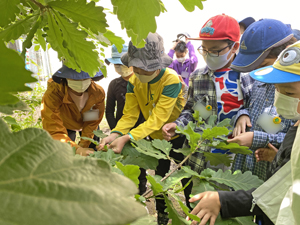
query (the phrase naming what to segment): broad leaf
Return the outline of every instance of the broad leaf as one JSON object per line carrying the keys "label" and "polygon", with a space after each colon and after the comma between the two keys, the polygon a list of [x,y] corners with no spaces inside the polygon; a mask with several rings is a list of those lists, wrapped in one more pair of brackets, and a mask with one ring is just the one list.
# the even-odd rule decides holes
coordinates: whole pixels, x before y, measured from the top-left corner
{"label": "broad leaf", "polygon": [[101,159],[107,162],[112,166],[115,166],[116,162],[121,160],[122,158],[123,157],[118,154],[115,154],[111,149],[107,149],[109,150],[105,152],[106,151],[98,151],[93,153],[89,155],[89,157]]}
{"label": "broad leaf", "polygon": [[86,28],[89,29],[96,34],[98,34],[98,32],[103,33],[107,32],[106,31],[106,27],[108,27],[108,25],[105,18],[106,14],[103,11],[104,8],[99,6],[95,6],[95,3],[92,1],[87,4],[86,0],[77,0],[79,1],[73,0],[56,0],[58,1],[53,1],[48,3],[48,5],[62,13],[76,22],[79,23]]}
{"label": "broad leaf", "polygon": [[214,166],[221,165],[219,164],[224,164],[226,166],[230,166],[230,165],[232,162],[233,161],[228,154],[216,153],[204,152],[205,160],[206,162],[210,161],[210,164]]}
{"label": "broad leaf", "polygon": [[14,112],[14,110],[18,110],[27,111],[29,110],[29,108],[26,103],[22,101],[18,101],[16,104],[10,104],[4,105],[0,105],[0,112],[6,114],[13,114]]}
{"label": "broad leaf", "polygon": [[154,157],[149,156],[139,152],[132,146],[128,143],[126,143],[121,153],[124,157],[121,161],[123,165],[137,165],[141,168],[155,170],[158,165],[158,159]]}
{"label": "broad leaf", "polygon": [[153,140],[152,141],[152,146],[162,151],[167,155],[169,155],[172,148],[172,144],[169,142],[165,140],[155,139]]}
{"label": "broad leaf", "polygon": [[117,36],[112,32],[108,30],[107,29],[106,33],[103,34],[104,37],[108,39],[111,45],[114,44],[115,44],[119,52],[122,52],[123,45],[125,42],[122,38]]}
{"label": "broad leaf", "polygon": [[178,170],[176,171],[170,175],[167,179],[162,182],[164,190],[167,190],[173,186],[177,184],[184,178],[190,178],[191,176],[192,175],[187,173],[183,170]]}
{"label": "broad leaf", "polygon": [[94,138],[83,137],[79,137],[84,140],[88,140],[89,141],[97,146],[99,145],[99,142],[93,139]]}
{"label": "broad leaf", "polygon": [[214,127],[210,129],[210,128],[204,130],[202,135],[202,139],[205,140],[213,140],[213,138],[218,138],[220,136],[228,135],[229,131],[226,127]]}
{"label": "broad leaf", "polygon": [[138,178],[141,172],[140,171],[139,167],[135,165],[123,165],[122,163],[118,162],[116,162],[116,164],[117,168],[121,170],[125,176],[131,180],[135,183],[138,188],[139,184],[139,180]]}
{"label": "broad leaf", "polygon": [[147,216],[140,218],[132,223],[128,224],[131,225],[157,225],[156,218],[150,215],[147,215]]}
{"label": "broad leaf", "polygon": [[160,179],[154,179],[156,178],[150,175],[147,175],[146,177],[150,184],[151,184],[151,188],[153,192],[154,195],[156,195],[160,193],[164,192],[163,185],[159,180]]}
{"label": "broad leaf", "polygon": [[1,0],[0,3],[0,27],[3,27],[14,21],[15,21],[16,15],[17,14],[19,14],[20,10],[17,6],[20,2],[20,0]]}
{"label": "broad leaf", "polygon": [[102,130],[97,130],[93,131],[94,134],[95,135],[100,138],[102,139],[108,136],[107,134],[104,134]]}
{"label": "broad leaf", "polygon": [[176,126],[177,131],[175,132],[179,133],[184,134],[189,141],[189,145],[190,145],[192,151],[195,150],[201,137],[201,134],[194,132],[196,125],[192,122],[190,121],[187,126],[183,128],[183,127]]}
{"label": "broad leaf", "polygon": [[133,140],[131,141],[136,150],[143,154],[148,155],[152,157],[154,157],[158,159],[167,159],[167,157],[158,150],[153,147],[151,142],[144,139],[137,141]]}
{"label": "broad leaf", "polygon": [[[116,13],[118,18],[123,24],[127,31],[132,30],[138,37],[134,40],[132,39],[133,44],[136,46],[144,39],[147,37],[149,32],[155,33],[157,28],[155,17],[160,15],[161,9],[161,5],[159,1],[155,0],[138,0],[140,1],[132,0],[111,0],[114,7],[114,13]],[[133,35],[127,34],[131,37]],[[139,9],[137,10],[131,10],[133,9]]]}
{"label": "broad leaf", "polygon": [[215,191],[214,187],[207,181],[202,179],[193,179],[193,182],[192,195],[194,195],[208,191]]}
{"label": "broad leaf", "polygon": [[67,19],[59,14],[60,13],[55,13],[55,17],[63,36],[63,43],[64,47],[68,49],[69,54],[74,58],[76,62],[79,66],[82,71],[87,72],[90,76],[94,76],[98,71],[99,73],[100,63],[98,60],[98,53],[93,50],[97,47],[90,41],[86,41],[87,33],[83,31],[79,31],[77,28],[77,24],[71,22]]}
{"label": "broad leaf", "polygon": [[21,57],[13,50],[7,48],[1,40],[0,42],[0,66],[1,70],[0,83],[0,90],[1,94],[0,99],[0,105],[15,104],[19,102],[18,98],[11,94],[14,93],[26,91],[30,91],[31,88],[25,86],[25,83],[37,82],[35,78],[31,77],[31,72],[25,69],[25,64]]}
{"label": "broad leaf", "polygon": [[229,127],[230,125],[231,119],[226,118],[226,119],[223,120],[217,124],[217,127]]}
{"label": "broad leaf", "polygon": [[221,216],[219,215],[216,220],[215,225],[255,225],[257,224],[253,222],[253,217],[249,216],[250,217],[238,217],[229,219],[225,219],[221,218]]}
{"label": "broad leaf", "polygon": [[232,174],[230,170],[226,170],[225,172],[219,169],[211,178],[208,178],[208,180],[212,180],[226,185],[233,188],[235,190],[248,190],[252,188],[256,188],[260,186],[263,182],[263,181],[258,178],[259,177],[252,175],[253,174],[249,171],[245,171],[247,172],[243,173],[240,171],[236,171]]}
{"label": "broad leaf", "polygon": [[43,50],[46,51],[46,42],[43,36],[42,37],[43,33],[41,29],[38,29],[36,33],[37,39]]}
{"label": "broad leaf", "polygon": [[207,123],[207,125],[211,127],[215,126],[215,124],[217,120],[217,115],[211,115],[208,120]]}
{"label": "broad leaf", "polygon": [[252,154],[252,152],[249,148],[245,146],[241,146],[236,143],[229,143],[225,142],[221,142],[217,144],[212,147],[223,150],[228,150],[229,148],[230,152],[237,154],[239,153],[240,154]]}
{"label": "broad leaf", "polygon": [[181,217],[173,205],[173,204],[165,194],[164,197],[166,203],[167,209],[165,211],[169,213],[169,218],[172,219],[172,225],[186,225],[191,224],[191,222],[186,220],[185,218]]}
{"label": "broad leaf", "polygon": [[131,197],[138,191],[133,182],[126,178],[110,171],[110,167],[105,161],[82,157],[73,157],[72,149],[68,144],[53,140],[51,136],[44,130],[33,128],[14,133],[10,133],[7,127],[1,119],[0,124],[0,216],[2,224],[35,225],[48,225],[56,224],[65,225],[76,224],[80,225],[85,224],[127,224],[134,221],[140,217],[146,215],[146,211],[143,206],[138,203]]}
{"label": "broad leaf", "polygon": [[15,120],[16,119],[10,116],[5,116],[7,117],[3,117],[4,121],[9,124],[12,125],[18,125],[18,122]]}
{"label": "broad leaf", "polygon": [[191,149],[189,148],[182,148],[180,149],[173,149],[174,152],[181,153],[185,156],[189,155],[191,153]]}
{"label": "broad leaf", "polygon": [[195,10],[195,7],[197,7],[202,10],[203,10],[203,6],[202,1],[206,1],[204,0],[179,0],[184,7],[187,11],[191,12]]}

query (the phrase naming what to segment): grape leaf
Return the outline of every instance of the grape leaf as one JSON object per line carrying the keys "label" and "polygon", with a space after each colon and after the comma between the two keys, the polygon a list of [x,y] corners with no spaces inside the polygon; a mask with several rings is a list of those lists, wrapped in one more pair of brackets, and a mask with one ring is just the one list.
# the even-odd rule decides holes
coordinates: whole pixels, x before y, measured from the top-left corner
{"label": "grape leaf", "polygon": [[205,159],[206,163],[209,160],[211,165],[216,166],[220,164],[224,164],[226,166],[230,166],[230,165],[232,162],[232,160],[228,154],[216,153],[204,152]]}
{"label": "grape leaf", "polygon": [[233,188],[235,190],[248,190],[252,188],[256,188],[260,186],[263,182],[263,181],[258,178],[259,177],[252,175],[253,174],[249,171],[245,171],[247,172],[243,173],[240,171],[236,171],[232,174],[230,170],[226,170],[225,172],[219,169],[213,176],[207,179],[208,180],[212,180],[222,184],[224,184],[228,186]]}
{"label": "grape leaf", "polygon": [[197,7],[202,10],[203,10],[203,6],[202,1],[207,1],[205,0],[196,0],[198,1],[192,0],[179,0],[180,2],[184,7],[187,11],[191,12],[195,10],[195,7]]}
{"label": "grape leaf", "polygon": [[31,88],[25,86],[25,83],[37,82],[35,78],[31,77],[31,72],[25,69],[25,64],[21,57],[13,50],[7,48],[1,40],[0,43],[0,65],[2,77],[1,75],[0,80],[0,93],[1,91],[0,100],[0,105],[15,104],[19,102],[18,98],[12,95],[12,93],[27,91],[31,91]]}
{"label": "grape leaf", "polygon": [[18,110],[27,111],[29,110],[29,108],[26,103],[22,101],[19,101],[15,104],[10,104],[4,105],[0,105],[0,112],[4,113],[5,114],[13,114],[14,112],[14,110]]}
{"label": "grape leaf", "polygon": [[152,157],[154,157],[158,159],[167,159],[167,157],[158,150],[153,147],[151,142],[144,139],[138,141],[132,140],[131,141],[136,150],[143,154],[148,155]]}
{"label": "grape leaf", "polygon": [[74,58],[82,71],[87,72],[90,76],[94,76],[98,71],[99,73],[100,63],[98,60],[98,53],[93,50],[97,47],[90,41],[86,41],[87,35],[86,31],[81,31],[77,29],[77,24],[71,22],[67,19],[59,14],[60,13],[55,13],[55,17],[63,36],[63,43],[64,47],[68,49],[69,54],[74,57]]}
{"label": "grape leaf", "polygon": [[158,176],[156,176],[156,180],[153,176],[150,175],[147,175],[146,177],[149,182],[150,182],[152,191],[153,191],[153,194],[156,195],[160,193],[164,192],[163,185],[158,178]]}
{"label": "grape leaf", "polygon": [[16,20],[16,14],[19,14],[20,10],[18,7],[17,7],[20,2],[20,0],[1,0],[0,3],[0,27],[3,27]]}
{"label": "grape leaf", "polygon": [[172,148],[172,144],[169,142],[165,140],[155,139],[153,140],[152,141],[152,146],[162,151],[167,155],[169,155]]}
{"label": "grape leaf", "polygon": [[119,52],[122,52],[123,45],[125,42],[122,38],[117,36],[112,32],[108,30],[107,29],[106,33],[103,34],[104,37],[108,39],[111,45],[114,44],[115,44]]}
{"label": "grape leaf", "polygon": [[173,205],[173,204],[170,200],[165,194],[164,197],[167,208],[165,211],[169,213],[169,218],[172,219],[172,225],[187,225],[191,224],[191,222],[186,220],[186,219],[179,215],[179,214]]}
{"label": "grape leaf", "polygon": [[55,9],[64,14],[75,22],[79,23],[86,28],[89,29],[96,34],[98,34],[98,32],[103,33],[107,32],[106,31],[106,27],[108,27],[108,25],[105,18],[106,14],[103,11],[104,8],[99,6],[95,6],[95,3],[92,1],[87,4],[85,0],[62,0],[58,1],[53,1],[48,3],[48,5]]}
{"label": "grape leaf", "polygon": [[[125,0],[127,1],[119,0],[111,0],[112,4],[114,7],[114,13],[117,14],[118,19],[122,22],[123,27],[125,27],[127,31],[132,30],[132,33],[126,33],[131,37],[135,38],[131,40],[135,46],[139,45],[142,41],[142,40],[147,38],[149,32],[155,33],[157,28],[155,17],[160,15],[161,9],[161,5],[159,1],[155,0],[138,0],[140,1],[132,0]],[[131,35],[136,33],[137,37],[135,37]],[[127,10],[129,9],[139,9],[137,10]]]}
{"label": "grape leaf", "polygon": [[67,225],[74,224],[78,225],[85,224],[101,224],[105,225],[110,224],[128,224],[147,214],[145,208],[140,204],[135,202],[132,196],[138,191],[134,183],[125,177],[111,172],[110,167],[105,161],[84,157],[74,157],[72,149],[68,144],[53,140],[51,136],[45,131],[41,129],[31,128],[17,132],[11,133],[3,120],[0,120],[0,216],[2,224],[35,225],[50,225],[54,224]]}
{"label": "grape leaf", "polygon": [[136,185],[138,189],[139,184],[139,180],[138,178],[141,172],[140,171],[139,167],[135,165],[123,165],[122,163],[118,162],[116,162],[116,164],[117,168],[121,170],[125,176],[131,180],[136,184]]}

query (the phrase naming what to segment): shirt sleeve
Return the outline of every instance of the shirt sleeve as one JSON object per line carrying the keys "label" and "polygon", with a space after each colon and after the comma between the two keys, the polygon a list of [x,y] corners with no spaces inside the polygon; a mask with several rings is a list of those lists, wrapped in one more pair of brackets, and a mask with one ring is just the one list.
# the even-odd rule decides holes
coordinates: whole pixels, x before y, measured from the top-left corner
{"label": "shirt sleeve", "polygon": [[271,134],[261,131],[256,131],[255,129],[252,144],[250,148],[250,149],[255,150],[259,148],[261,148],[266,147],[269,142],[277,148],[279,148],[279,147],[283,141],[286,134],[287,133],[281,132],[280,132],[276,134]]}
{"label": "shirt sleeve", "polygon": [[53,139],[58,140],[62,142],[70,143],[72,147],[74,147],[78,148],[79,146],[69,138],[68,133],[66,128],[64,127],[63,122],[60,116],[60,110],[62,103],[64,95],[64,94],[60,89],[59,85],[53,82],[48,82],[48,86],[46,91],[42,99],[41,113],[43,128],[44,129],[49,132]]}
{"label": "shirt sleeve", "polygon": [[[83,123],[82,136],[83,137],[94,138],[94,134],[93,131],[96,130],[100,123],[103,117],[104,113],[105,103],[104,105],[105,93],[104,91],[101,87],[101,91],[97,93],[98,95],[97,97],[98,101],[93,108],[94,109],[98,109],[99,111],[99,118],[96,120],[91,121],[87,121]],[[88,148],[91,142],[89,140],[85,140],[81,139],[79,143],[79,146],[86,148]]]}
{"label": "shirt sleeve", "polygon": [[[170,50],[168,54],[168,56],[169,56],[173,59],[175,52],[175,50],[171,49]],[[168,67],[169,68],[175,69],[174,68],[174,59],[172,62]]]}
{"label": "shirt sleeve", "polygon": [[171,115],[175,106],[179,93],[180,93],[182,84],[181,83],[172,84],[164,87],[163,91],[155,107],[153,108],[152,113],[146,121],[138,126],[138,127],[130,131],[130,134],[134,140],[139,140],[144,138],[152,133],[161,129],[163,125],[167,122]]}
{"label": "shirt sleeve", "polygon": [[115,112],[116,100],[114,92],[116,91],[116,86],[114,81],[112,81],[109,85],[107,93],[106,105],[105,112],[106,118],[109,126],[111,130],[115,128],[116,126],[117,120],[116,122]]}
{"label": "shirt sleeve", "polygon": [[116,126],[112,131],[112,133],[118,133],[122,135],[126,134],[128,133],[130,129],[134,127],[139,117],[140,111],[140,107],[139,107],[137,99],[133,89],[134,89],[134,85],[129,81],[127,85],[127,92],[125,98],[125,105],[123,111],[123,115],[119,121],[118,122]]}
{"label": "shirt sleeve", "polygon": [[195,53],[194,47],[191,43],[190,40],[186,45],[189,51],[190,65],[190,72],[194,72],[197,67],[198,61],[198,59]]}

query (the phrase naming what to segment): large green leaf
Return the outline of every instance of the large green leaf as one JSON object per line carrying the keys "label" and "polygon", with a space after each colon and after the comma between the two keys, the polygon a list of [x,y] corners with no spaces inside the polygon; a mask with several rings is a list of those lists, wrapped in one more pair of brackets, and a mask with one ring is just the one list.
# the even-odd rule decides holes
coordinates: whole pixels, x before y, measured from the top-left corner
{"label": "large green leaf", "polygon": [[94,134],[95,135],[100,138],[102,139],[103,138],[107,137],[108,135],[102,132],[104,131],[101,130],[97,130],[93,131]]}
{"label": "large green leaf", "polygon": [[151,188],[153,192],[154,195],[156,195],[160,193],[164,192],[163,185],[161,182],[159,177],[158,176],[154,177],[150,175],[147,175],[146,177],[150,184],[151,184]]}
{"label": "large green leaf", "polygon": [[236,171],[232,174],[230,170],[226,170],[225,172],[219,169],[212,177],[207,179],[208,180],[212,180],[222,184],[224,184],[228,186],[233,188],[235,190],[248,190],[252,188],[256,188],[260,186],[263,182],[263,181],[258,178],[258,177],[254,175],[249,171],[245,171],[247,172],[243,173],[240,171]]}
{"label": "large green leaf", "polygon": [[32,24],[37,20],[38,16],[37,15],[35,16],[29,16],[22,20],[17,21],[17,22],[10,25],[6,27],[5,28],[1,33],[0,31],[0,39],[1,39],[7,42],[18,39],[21,35],[26,34],[30,31]]}
{"label": "large green leaf", "polygon": [[170,175],[167,179],[162,182],[164,190],[167,190],[173,186],[178,184],[183,178],[190,178],[191,176],[191,174],[187,173],[183,170],[178,170],[176,171]]}
{"label": "large green leaf", "polygon": [[195,7],[197,7],[202,10],[203,8],[203,6],[202,1],[206,1],[207,0],[179,0],[184,7],[187,11],[191,12],[195,10]]}
{"label": "large green leaf", "polygon": [[20,2],[20,0],[1,0],[0,3],[0,27],[3,27],[14,21],[15,21],[16,15],[17,14],[21,11],[20,10],[17,6]]}
{"label": "large green leaf", "polygon": [[31,72],[25,69],[25,64],[21,57],[13,50],[7,48],[4,43],[0,41],[0,66],[1,70],[0,83],[0,93],[1,91],[0,100],[0,105],[15,104],[19,102],[18,98],[12,95],[12,93],[27,91],[31,90],[31,88],[25,86],[25,83],[35,82],[37,80],[31,76]]}
{"label": "large green leaf", "polygon": [[118,154],[116,154],[110,149],[109,148],[107,152],[103,151],[98,151],[93,153],[89,155],[89,157],[101,159],[107,162],[112,166],[115,166],[116,162],[121,160],[122,158],[123,157]]}
{"label": "large green leaf", "polygon": [[110,171],[110,167],[105,161],[82,157],[73,157],[72,149],[68,144],[53,140],[49,134],[44,130],[32,128],[14,133],[10,133],[8,128],[2,120],[0,122],[0,216],[1,224],[30,225],[48,225],[57,224],[64,225],[101,224],[105,225],[110,224],[127,224],[134,221],[140,217],[146,215],[146,209],[131,197],[138,191],[133,182],[127,178]]}
{"label": "large green leaf", "polygon": [[43,36],[42,37],[43,33],[41,29],[38,29],[36,33],[37,39],[39,43],[45,52],[46,50],[46,44],[47,44]]}
{"label": "large green leaf", "polygon": [[0,112],[4,113],[5,114],[13,114],[14,112],[14,110],[18,110],[27,111],[29,110],[29,108],[26,103],[22,102],[24,101],[19,101],[15,104],[10,104],[4,105],[0,105]]}
{"label": "large green leaf", "polygon": [[48,3],[48,5],[55,9],[64,14],[75,22],[79,23],[86,28],[89,29],[96,34],[98,34],[98,32],[103,33],[107,32],[106,31],[106,27],[108,27],[108,25],[105,18],[106,14],[103,11],[104,8],[99,6],[95,6],[95,2],[92,1],[87,4],[87,0],[56,0],[58,1],[53,1]]}
{"label": "large green leaf", "polygon": [[111,31],[107,30],[107,32],[103,34],[104,37],[108,39],[111,45],[114,44],[115,44],[119,52],[122,52],[123,45],[125,42],[122,38],[117,36],[112,32]]}
{"label": "large green leaf", "polygon": [[191,150],[195,150],[201,137],[201,134],[194,132],[196,126],[191,120],[186,127],[182,127],[178,126],[176,128],[177,131],[175,132],[179,133],[184,134],[189,141],[189,144],[191,148]]}
{"label": "large green leaf", "polygon": [[202,135],[202,139],[204,140],[208,139],[206,140],[213,140],[213,138],[218,138],[220,136],[228,135],[229,131],[226,127],[214,127],[210,129],[210,128],[204,130]]}
{"label": "large green leaf", "polygon": [[172,148],[172,144],[169,142],[165,140],[155,139],[153,140],[152,141],[152,146],[162,151],[167,155],[169,155]]}
{"label": "large green leaf", "polygon": [[230,152],[237,154],[239,153],[240,154],[252,154],[252,151],[246,146],[241,146],[236,143],[229,143],[225,142],[221,142],[216,145],[211,145],[211,147],[212,147],[223,150],[228,150],[229,148]]}
{"label": "large green leaf", "polygon": [[125,176],[134,182],[138,188],[139,183],[139,179],[138,178],[140,174],[140,170],[138,166],[134,165],[123,165],[122,163],[118,162],[116,162],[116,164],[117,168],[121,170],[124,175]]}
{"label": "large green leaf", "polygon": [[186,220],[186,219],[179,215],[179,214],[175,208],[173,204],[170,200],[165,194],[164,197],[166,203],[167,209],[165,211],[169,213],[169,218],[172,219],[172,225],[186,225],[191,224],[191,222]]}
{"label": "large green leaf", "polygon": [[226,166],[230,166],[230,165],[232,162],[233,161],[228,154],[216,153],[204,152],[205,159],[206,163],[209,160],[211,165],[216,166],[222,164],[224,164]]}
{"label": "large green leaf", "polygon": [[156,218],[149,215],[146,216],[141,218],[140,218],[132,223],[128,224],[131,225],[157,225]]}
{"label": "large green leaf", "polygon": [[99,73],[100,63],[98,60],[98,53],[93,50],[97,47],[90,41],[86,40],[88,34],[84,31],[79,31],[77,28],[77,24],[70,21],[56,12],[55,15],[56,20],[61,31],[63,36],[63,46],[68,49],[69,54],[74,58],[76,62],[79,66],[82,71],[87,72],[90,76],[94,76],[98,71]]}
{"label": "large green leaf", "polygon": [[157,0],[138,0],[140,1],[132,0],[111,0],[114,7],[114,13],[116,13],[118,18],[122,23],[126,30],[132,30],[133,33],[129,33],[127,34],[132,38],[135,33],[137,37],[131,40],[136,47],[144,39],[147,37],[149,32],[155,33],[157,28],[155,17],[160,15],[161,11],[161,3]]}
{"label": "large green leaf", "polygon": [[138,152],[148,155],[152,157],[154,157],[158,159],[167,159],[167,158],[161,151],[156,149],[153,147],[151,142],[144,139],[142,139],[138,141],[132,140],[132,143]]}

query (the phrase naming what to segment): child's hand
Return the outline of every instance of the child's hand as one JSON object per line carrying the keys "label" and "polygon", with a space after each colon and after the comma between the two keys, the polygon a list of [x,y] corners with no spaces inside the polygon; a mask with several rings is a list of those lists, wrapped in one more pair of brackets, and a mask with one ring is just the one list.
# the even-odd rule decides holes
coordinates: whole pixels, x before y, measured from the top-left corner
{"label": "child's hand", "polygon": [[[197,215],[201,220],[200,224],[198,225],[206,225],[206,224],[210,219],[210,225],[214,225],[214,224],[219,213],[221,208],[221,205],[218,192],[207,191],[209,192],[204,192],[197,195],[196,195],[189,200],[190,202],[194,202],[198,200],[200,200],[200,201],[192,211],[191,214]],[[196,225],[198,221],[194,221],[193,220],[192,225]],[[191,218],[187,218],[188,222]]]}
{"label": "child's hand", "polygon": [[278,151],[279,150],[275,147],[270,143],[269,143],[267,148],[261,148],[256,150],[255,153],[256,159],[258,162],[261,161],[267,161],[272,162],[274,159]]}
{"label": "child's hand", "polygon": [[163,126],[162,131],[163,137],[165,140],[170,141],[173,136],[175,135],[176,127],[177,126],[176,123],[172,122],[174,123],[168,123]]}
{"label": "child's hand", "polygon": [[252,144],[254,135],[254,132],[245,132],[247,133],[242,133],[238,136],[237,136],[232,139],[228,139],[227,142],[230,143],[236,143],[242,146],[246,146],[250,148]]}
{"label": "child's hand", "polygon": [[120,154],[122,151],[125,144],[130,140],[130,136],[129,135],[125,135],[123,136],[118,138],[113,141],[108,147],[108,148],[113,150],[115,153]]}
{"label": "child's hand", "polygon": [[80,147],[76,149],[76,154],[83,156],[88,156],[90,154],[96,152],[91,148],[84,148]]}
{"label": "child's hand", "polygon": [[248,115],[243,115],[241,116],[240,116],[236,123],[235,127],[233,131],[233,135],[231,136],[235,137],[241,134],[241,133],[245,133],[246,131],[246,127],[252,127],[252,125],[250,119]]}
{"label": "child's hand", "polygon": [[175,50],[175,48],[180,41],[175,41],[177,42],[173,42],[173,45],[171,49],[174,50]]}
{"label": "child's hand", "polygon": [[120,136],[118,133],[111,133],[110,135],[102,139],[99,146],[96,146],[97,150],[100,151],[100,150],[104,150],[104,146],[115,140],[116,138]]}

